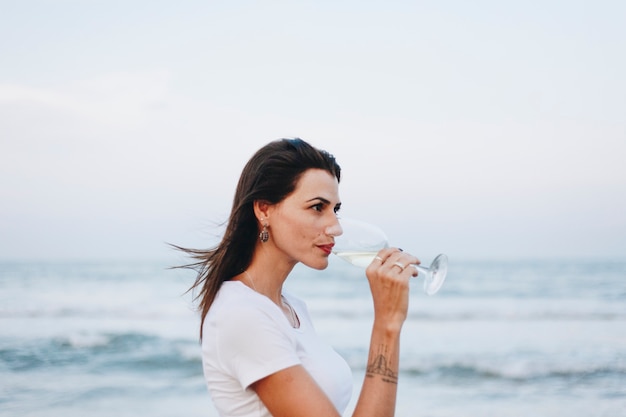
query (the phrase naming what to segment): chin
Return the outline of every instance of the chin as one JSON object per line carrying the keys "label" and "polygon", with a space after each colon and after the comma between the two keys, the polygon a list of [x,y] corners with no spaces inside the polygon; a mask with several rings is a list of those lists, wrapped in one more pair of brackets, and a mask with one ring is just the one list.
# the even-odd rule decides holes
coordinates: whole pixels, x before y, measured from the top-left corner
{"label": "chin", "polygon": [[329,264],[329,262],[327,258],[322,259],[324,260],[317,260],[314,262],[301,262],[304,264],[309,267],[313,269],[319,270],[323,270],[327,268]]}

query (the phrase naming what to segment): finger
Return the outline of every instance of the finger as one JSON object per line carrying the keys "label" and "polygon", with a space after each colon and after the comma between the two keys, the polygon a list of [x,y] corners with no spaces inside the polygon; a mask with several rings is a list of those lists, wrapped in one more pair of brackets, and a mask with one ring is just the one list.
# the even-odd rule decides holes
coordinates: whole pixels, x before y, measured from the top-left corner
{"label": "finger", "polygon": [[393,262],[392,267],[396,267],[400,269],[399,270],[400,272],[404,271],[404,270],[408,265],[405,264],[399,261],[395,261],[397,262]]}
{"label": "finger", "polygon": [[420,262],[418,258],[408,253],[398,250],[391,253],[385,261],[393,263],[397,262],[401,263],[405,268],[410,264],[419,264]]}
{"label": "finger", "polygon": [[374,258],[374,262],[378,262],[382,265],[383,264],[388,260],[390,256],[399,251],[395,248],[385,248],[380,250]]}
{"label": "finger", "polygon": [[403,273],[406,269],[408,276],[412,276],[414,277],[418,276],[418,272],[416,266],[420,264],[420,260],[416,257],[408,253],[400,251],[397,251],[390,254],[390,256],[386,260],[386,264],[390,265],[390,269],[399,274]]}

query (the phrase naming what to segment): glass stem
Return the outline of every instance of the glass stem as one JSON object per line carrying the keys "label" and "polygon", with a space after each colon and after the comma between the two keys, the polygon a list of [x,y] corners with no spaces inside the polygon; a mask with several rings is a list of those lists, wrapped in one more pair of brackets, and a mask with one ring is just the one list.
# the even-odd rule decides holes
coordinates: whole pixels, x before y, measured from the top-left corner
{"label": "glass stem", "polygon": [[420,265],[416,264],[410,264],[417,269],[418,273],[422,275],[423,276],[428,276],[431,274],[431,270],[427,267]]}

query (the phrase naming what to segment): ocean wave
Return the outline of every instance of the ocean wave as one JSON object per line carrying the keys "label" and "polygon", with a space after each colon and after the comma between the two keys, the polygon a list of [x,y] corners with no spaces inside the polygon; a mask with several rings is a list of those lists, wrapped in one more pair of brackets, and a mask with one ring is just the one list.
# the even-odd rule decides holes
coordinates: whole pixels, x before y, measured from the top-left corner
{"label": "ocean wave", "polygon": [[[602,382],[615,387],[623,387],[623,382],[626,378],[626,357],[619,347],[614,347],[589,351],[574,350],[567,352],[556,350],[531,350],[521,347],[504,352],[496,353],[486,349],[479,352],[465,353],[462,348],[443,352],[420,348],[406,349],[401,352],[400,365],[400,375],[411,380],[422,380],[445,384],[490,383],[540,383],[547,380],[568,385]],[[354,347],[347,346],[342,350],[338,350],[355,372],[365,372],[367,353],[366,346]]]}
{"label": "ocean wave", "polygon": [[171,372],[196,374],[200,368],[200,354],[197,342],[189,340],[173,340],[154,335],[137,332],[119,333],[98,333],[81,332],[45,339],[23,341],[18,345],[0,347],[0,364],[5,368],[14,372],[28,371],[39,368],[65,368],[80,367],[91,373],[112,372]]}
{"label": "ocean wave", "polygon": [[[554,300],[550,299],[486,298],[444,297],[440,298],[413,298],[409,306],[408,320],[482,321],[523,320],[626,320],[626,304],[620,301],[571,299],[564,299]],[[336,299],[322,300],[314,300],[309,303],[309,308],[315,317],[327,318],[331,317],[349,319],[356,319],[364,317],[371,317],[373,310],[371,300],[365,299],[341,300]]]}
{"label": "ocean wave", "polygon": [[196,313],[192,307],[185,307],[185,305],[167,305],[164,304],[153,307],[123,306],[111,306],[85,305],[75,306],[53,305],[31,306],[20,306],[4,307],[0,308],[0,319],[25,318],[69,318],[94,319],[98,320],[119,318],[133,320],[151,320],[174,319],[178,318],[185,319]]}
{"label": "ocean wave", "polygon": [[[568,312],[527,312],[505,313],[482,311],[477,312],[471,311],[465,311],[445,313],[417,312],[408,312],[407,321],[622,321],[626,320],[626,313],[620,312],[592,312],[592,313],[572,311]],[[371,312],[360,312],[340,310],[341,311],[331,311],[315,312],[314,317],[318,319],[333,319],[356,320],[371,317]]]}
{"label": "ocean wave", "polygon": [[[450,321],[503,321],[540,320],[611,321],[626,320],[626,306],[621,303],[606,303],[601,306],[594,304],[567,305],[555,303],[547,307],[528,306],[518,303],[504,305],[500,302],[467,305],[467,300],[455,305],[451,303],[431,304],[426,307],[409,307],[407,320]],[[76,308],[60,306],[41,306],[36,308],[0,308],[0,319],[36,319],[47,318],[91,320],[99,321],[109,319],[146,321],[177,320],[184,321],[197,318],[198,313],[190,307],[164,307],[145,309],[124,306],[107,308],[100,308],[96,306],[85,306]],[[309,307],[312,317],[316,319],[358,320],[371,317],[373,313],[369,300],[359,300],[351,302],[336,299],[317,303]]]}
{"label": "ocean wave", "polygon": [[617,379],[626,377],[626,367],[614,364],[554,364],[550,365],[544,364],[531,364],[514,361],[498,366],[485,364],[461,362],[442,364],[432,367],[403,367],[400,372],[408,376],[421,377],[426,376],[439,379],[454,379],[459,381],[472,380],[499,380],[515,382],[525,382],[533,380],[544,379],[575,380],[579,382],[588,381],[598,377],[604,378],[613,377]]}
{"label": "ocean wave", "polygon": [[[428,311],[427,310],[415,311],[409,309],[406,321],[492,321],[496,322],[501,321],[626,321],[626,312],[619,308],[600,311],[579,311],[575,310],[565,311],[509,311],[487,310]],[[371,318],[373,313],[370,309],[353,310],[341,309],[317,310],[312,312],[314,319],[330,319],[357,320]]]}
{"label": "ocean wave", "polygon": [[[104,332],[77,332],[46,339],[24,341],[12,346],[0,345],[0,369],[13,373],[40,371],[51,373],[77,372],[87,375],[118,374],[132,374],[158,378],[199,378],[202,374],[201,351],[196,339],[174,339],[143,332],[108,333]],[[566,354],[555,352],[539,351],[532,353],[516,350],[504,354],[494,355],[487,352],[467,356],[460,351],[446,353],[426,352],[406,352],[401,359],[400,371],[401,377],[416,380],[434,381],[445,384],[508,383],[516,384],[528,382],[557,381],[566,385],[618,381],[626,379],[626,358],[620,351],[613,349],[590,354],[577,352]],[[366,346],[340,346],[338,350],[348,361],[354,372],[364,372],[367,355]]]}
{"label": "ocean wave", "polygon": [[[566,384],[581,384],[590,383],[595,380],[612,381],[617,385],[626,378],[626,362],[615,358],[606,358],[594,361],[566,360],[565,361],[547,357],[535,360],[522,359],[513,355],[494,360],[484,357],[466,360],[442,359],[422,357],[419,363],[408,360],[401,360],[400,367],[400,377],[425,380],[448,384],[485,383],[495,382],[512,383],[537,383],[543,381],[560,381]],[[365,372],[364,352],[359,355],[349,355],[349,363],[354,371]]]}

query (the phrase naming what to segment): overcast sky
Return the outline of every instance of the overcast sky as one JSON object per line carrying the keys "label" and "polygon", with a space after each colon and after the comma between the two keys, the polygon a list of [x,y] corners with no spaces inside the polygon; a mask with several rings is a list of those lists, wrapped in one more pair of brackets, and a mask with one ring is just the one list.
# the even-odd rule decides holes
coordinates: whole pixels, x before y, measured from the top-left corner
{"label": "overcast sky", "polygon": [[344,170],[340,190],[344,216],[363,218],[384,227],[393,242],[425,259],[444,251],[453,259],[528,258],[626,258],[626,2],[620,1],[318,1],[146,1],[46,0],[0,2],[0,259],[164,258],[171,255],[164,242],[196,247],[208,246],[228,213],[238,175],[248,158],[263,144],[282,137],[300,137],[334,154]]}

